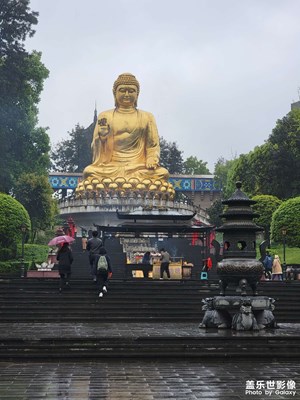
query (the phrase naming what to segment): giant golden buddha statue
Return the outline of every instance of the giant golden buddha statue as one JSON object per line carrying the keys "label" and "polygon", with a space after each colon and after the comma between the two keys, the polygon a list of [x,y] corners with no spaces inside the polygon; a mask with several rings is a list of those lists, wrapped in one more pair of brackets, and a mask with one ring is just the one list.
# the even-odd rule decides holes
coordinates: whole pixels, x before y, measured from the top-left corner
{"label": "giant golden buddha statue", "polygon": [[159,165],[160,149],[158,132],[155,120],[151,113],[137,109],[137,103],[140,87],[136,77],[128,72],[120,75],[114,83],[113,90],[115,101],[115,108],[99,114],[94,131],[92,143],[93,163],[85,168],[83,172],[83,180],[77,187],[77,194],[88,191],[102,191],[107,189],[123,192],[127,190],[140,191],[147,191],[164,194],[171,198],[174,196],[174,189],[168,181],[169,175],[168,171]]}

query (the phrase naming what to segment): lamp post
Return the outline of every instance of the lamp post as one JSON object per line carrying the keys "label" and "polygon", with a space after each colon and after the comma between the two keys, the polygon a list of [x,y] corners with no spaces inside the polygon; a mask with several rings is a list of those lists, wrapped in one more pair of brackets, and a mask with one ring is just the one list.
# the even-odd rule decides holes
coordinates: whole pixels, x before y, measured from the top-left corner
{"label": "lamp post", "polygon": [[20,228],[22,235],[22,245],[21,262],[21,278],[23,278],[25,277],[25,273],[24,256],[24,247],[26,234],[27,230],[27,226],[24,224],[23,223],[20,227]]}
{"label": "lamp post", "polygon": [[283,278],[285,281],[286,277],[286,240],[287,228],[285,227],[284,226],[281,230],[281,231],[283,238]]}

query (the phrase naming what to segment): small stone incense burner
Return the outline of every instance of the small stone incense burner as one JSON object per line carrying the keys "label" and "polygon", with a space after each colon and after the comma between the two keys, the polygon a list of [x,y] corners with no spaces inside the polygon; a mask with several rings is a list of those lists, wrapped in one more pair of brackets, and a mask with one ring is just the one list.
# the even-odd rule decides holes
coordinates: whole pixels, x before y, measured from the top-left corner
{"label": "small stone incense burner", "polygon": [[[224,248],[223,255],[224,259],[217,264],[217,272],[220,279],[220,296],[208,298],[202,300],[203,305],[202,308],[205,312],[204,317],[198,328],[230,328],[234,330],[241,331],[259,330],[267,328],[276,328],[276,322],[273,313],[275,300],[269,297],[257,295],[257,285],[263,273],[263,266],[261,262],[256,259],[256,232],[264,229],[254,224],[253,219],[259,215],[254,213],[251,207],[256,202],[249,199],[241,190],[241,182],[237,182],[236,186],[236,190],[230,198],[222,203],[227,207],[225,211],[221,216],[224,220],[223,225],[218,228],[217,231],[223,232]],[[229,284],[234,284],[239,291],[239,294],[227,296],[225,294],[226,289]],[[247,284],[251,287],[253,294],[247,296]]]}

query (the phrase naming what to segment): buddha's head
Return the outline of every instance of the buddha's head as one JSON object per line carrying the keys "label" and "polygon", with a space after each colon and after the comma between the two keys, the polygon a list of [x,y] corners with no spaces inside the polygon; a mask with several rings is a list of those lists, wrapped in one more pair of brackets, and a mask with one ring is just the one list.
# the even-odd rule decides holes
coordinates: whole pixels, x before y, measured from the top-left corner
{"label": "buddha's head", "polygon": [[115,107],[122,106],[126,107],[126,102],[130,106],[137,107],[137,100],[139,93],[139,83],[135,77],[135,76],[129,73],[125,73],[120,75],[114,83],[113,88],[113,92],[115,100]]}

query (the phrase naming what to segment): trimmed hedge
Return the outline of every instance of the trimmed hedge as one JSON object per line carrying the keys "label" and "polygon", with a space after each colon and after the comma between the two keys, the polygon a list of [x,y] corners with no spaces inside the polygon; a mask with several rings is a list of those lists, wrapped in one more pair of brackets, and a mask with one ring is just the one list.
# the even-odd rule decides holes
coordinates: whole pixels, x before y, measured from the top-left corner
{"label": "trimmed hedge", "polygon": [[269,232],[273,214],[278,208],[282,203],[282,201],[276,197],[271,195],[257,195],[250,198],[258,203],[252,206],[254,212],[259,214],[259,217],[254,219],[254,222],[260,226],[262,226],[268,234]]}
{"label": "trimmed hedge", "polygon": [[[13,260],[14,261],[0,261],[0,276],[4,277],[7,276],[20,277],[21,275],[21,261],[17,261]],[[24,262],[25,270],[28,270],[29,268],[29,262]]]}
{"label": "trimmed hedge", "polygon": [[[24,247],[24,262],[25,270],[35,269],[35,263],[40,264],[47,261],[49,249],[49,247],[45,245],[25,244]],[[22,245],[18,244],[17,248],[17,252],[18,258],[14,258],[13,260],[4,261],[0,261],[0,275],[4,276],[7,275],[20,276],[21,268],[21,259]]]}
{"label": "trimmed hedge", "polygon": [[[46,245],[30,244],[25,244],[24,247],[24,260],[32,262],[32,260],[40,264],[41,263],[47,261],[49,249],[50,248]],[[18,258],[22,257],[21,256],[22,248],[20,243],[18,246]]]}
{"label": "trimmed hedge", "polygon": [[272,219],[271,228],[271,232],[272,240],[278,243],[283,243],[282,227],[286,229],[286,242],[287,246],[296,247],[300,247],[300,197],[296,197],[285,201],[284,201],[274,213]]}

